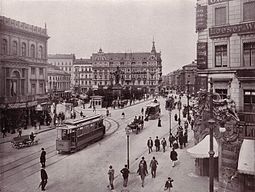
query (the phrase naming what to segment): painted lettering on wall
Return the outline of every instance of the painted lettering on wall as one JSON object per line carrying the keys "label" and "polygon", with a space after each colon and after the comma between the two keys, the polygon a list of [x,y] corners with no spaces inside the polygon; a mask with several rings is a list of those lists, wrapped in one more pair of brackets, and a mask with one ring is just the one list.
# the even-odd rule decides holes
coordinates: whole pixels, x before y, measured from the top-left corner
{"label": "painted lettering on wall", "polygon": [[232,25],[220,27],[214,27],[209,29],[209,35],[210,37],[225,36],[230,36],[234,33],[255,33],[255,22],[249,22],[251,23],[246,23],[242,24]]}
{"label": "painted lettering on wall", "polygon": [[231,0],[208,0],[208,4],[210,5],[214,4],[219,3],[230,1]]}

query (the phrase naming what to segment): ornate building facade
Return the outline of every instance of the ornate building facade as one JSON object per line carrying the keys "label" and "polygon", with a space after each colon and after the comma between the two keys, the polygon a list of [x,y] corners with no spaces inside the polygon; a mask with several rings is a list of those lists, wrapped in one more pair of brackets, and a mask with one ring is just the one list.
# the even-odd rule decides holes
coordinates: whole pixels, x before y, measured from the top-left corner
{"label": "ornate building facade", "polygon": [[152,92],[159,91],[158,88],[162,80],[162,66],[161,53],[156,52],[155,43],[154,41],[151,52],[146,52],[124,53],[104,53],[101,48],[98,53],[92,53],[93,83],[93,87],[107,87],[115,84],[115,73],[117,70],[117,66],[120,71],[120,77],[118,83],[123,86],[130,87],[135,87],[143,89],[147,92]]}
{"label": "ornate building facade", "polygon": [[75,88],[76,92],[83,93],[84,93],[90,89],[88,88],[92,88],[92,74],[93,76],[92,69],[92,60],[90,59],[84,59],[80,58],[82,59],[75,59],[74,64],[74,72]]}
{"label": "ornate building facade", "polygon": [[[198,79],[198,87],[208,90],[209,79],[211,79],[213,84],[213,91],[218,94],[221,98],[227,98],[233,100],[235,104],[239,119],[234,121],[230,120],[231,123],[225,123],[226,132],[224,134],[224,140],[219,141],[219,191],[234,192],[249,192],[255,190],[255,170],[254,166],[255,156],[254,148],[255,144],[255,101],[254,97],[255,93],[255,13],[255,0],[197,0],[196,29],[198,34],[197,49]],[[241,125],[243,121],[245,125]],[[214,126],[219,127],[219,125]]]}
{"label": "ornate building facade", "polygon": [[27,125],[30,118],[24,118],[30,116],[32,108],[41,103],[47,101],[46,89],[47,75],[47,71],[46,67],[47,63],[47,41],[49,38],[46,27],[42,28],[1,16],[0,19],[0,44],[1,49],[0,52],[0,58],[1,62],[0,69],[0,108],[3,112],[1,118],[2,126],[6,126],[8,128],[14,128],[21,123],[19,122],[25,121],[24,124]]}

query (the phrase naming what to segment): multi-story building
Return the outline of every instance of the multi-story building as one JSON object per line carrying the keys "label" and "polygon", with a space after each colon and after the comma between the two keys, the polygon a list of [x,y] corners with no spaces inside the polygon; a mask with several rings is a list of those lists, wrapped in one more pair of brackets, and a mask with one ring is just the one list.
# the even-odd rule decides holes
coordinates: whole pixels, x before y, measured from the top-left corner
{"label": "multi-story building", "polygon": [[74,64],[75,85],[75,88],[76,92],[83,93],[84,93],[90,89],[91,87],[92,89],[92,60],[90,59],[84,59],[80,58],[82,59],[75,59]]}
{"label": "multi-story building", "polygon": [[75,59],[75,55],[73,54],[49,54],[48,57],[48,63],[49,63],[53,65],[57,66],[62,70],[70,74],[71,74],[71,88],[72,90],[75,84],[74,76],[74,71],[73,64]]}
{"label": "multi-story building", "polygon": [[46,87],[47,75],[47,41],[49,37],[47,34],[47,29],[31,25],[2,16],[0,16],[0,61],[0,109],[3,111],[2,116],[3,122],[8,129],[14,128],[24,121],[26,126],[30,120],[30,113],[36,105],[47,101]]}
{"label": "multi-story building", "polygon": [[[197,49],[198,79],[198,85],[202,88],[208,89],[209,81],[211,79],[213,86],[213,91],[219,94],[223,98],[230,97],[235,103],[239,118],[246,123],[246,128],[249,124],[249,141],[253,140],[249,146],[244,144],[248,140],[244,139],[242,146],[233,142],[221,143],[219,159],[219,171],[220,191],[230,191],[234,192],[255,191],[255,173],[254,164],[255,158],[254,156],[255,136],[254,132],[255,128],[255,53],[255,0],[197,0],[197,18],[196,29],[198,34]],[[236,172],[238,177],[230,180],[227,175],[231,176],[231,172]],[[241,132],[245,129],[239,128]],[[238,158],[239,150],[241,155]],[[236,129],[236,125],[231,128]],[[234,130],[232,134],[236,133],[236,130]]]}
{"label": "multi-story building", "polygon": [[70,97],[71,95],[70,85],[71,83],[71,74],[68,73],[62,70],[59,67],[49,64],[47,66],[47,74],[48,78],[47,87],[47,93],[56,97],[60,98],[60,97],[64,99]]}
{"label": "multi-story building", "polygon": [[152,92],[156,91],[162,80],[162,66],[161,53],[156,52],[154,41],[151,52],[146,52],[124,53],[104,53],[100,47],[99,53],[93,53],[92,56],[93,80],[93,86],[102,87],[113,85],[115,84],[115,72],[117,71],[117,67],[121,71],[119,83],[123,86],[136,87],[146,89],[146,91]]}

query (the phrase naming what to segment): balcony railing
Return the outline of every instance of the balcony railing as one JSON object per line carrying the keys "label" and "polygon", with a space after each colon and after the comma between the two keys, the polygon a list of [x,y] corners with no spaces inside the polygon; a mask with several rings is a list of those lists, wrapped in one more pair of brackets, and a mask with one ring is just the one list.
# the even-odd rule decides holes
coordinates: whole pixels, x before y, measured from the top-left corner
{"label": "balcony railing", "polygon": [[238,114],[240,121],[243,121],[247,123],[254,123],[255,125],[255,112],[238,112]]}

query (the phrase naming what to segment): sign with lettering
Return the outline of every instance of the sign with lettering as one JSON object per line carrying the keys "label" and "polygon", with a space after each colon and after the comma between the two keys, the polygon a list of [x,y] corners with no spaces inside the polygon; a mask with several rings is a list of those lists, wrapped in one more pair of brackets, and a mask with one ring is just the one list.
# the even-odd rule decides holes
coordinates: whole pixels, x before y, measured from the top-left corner
{"label": "sign with lettering", "polygon": [[226,36],[230,36],[234,33],[255,33],[255,22],[248,22],[250,23],[245,23],[241,24],[233,25],[218,27],[214,27],[209,29],[209,36],[211,37]]}
{"label": "sign with lettering", "polygon": [[197,63],[198,69],[207,69],[207,54],[208,56],[207,42],[198,42],[197,45]]}
{"label": "sign with lettering", "polygon": [[208,0],[208,4],[210,5],[214,4],[219,3],[230,1],[231,0]]}
{"label": "sign with lettering", "polygon": [[200,31],[207,28],[207,6],[202,6],[198,5],[196,9],[196,31]]}

